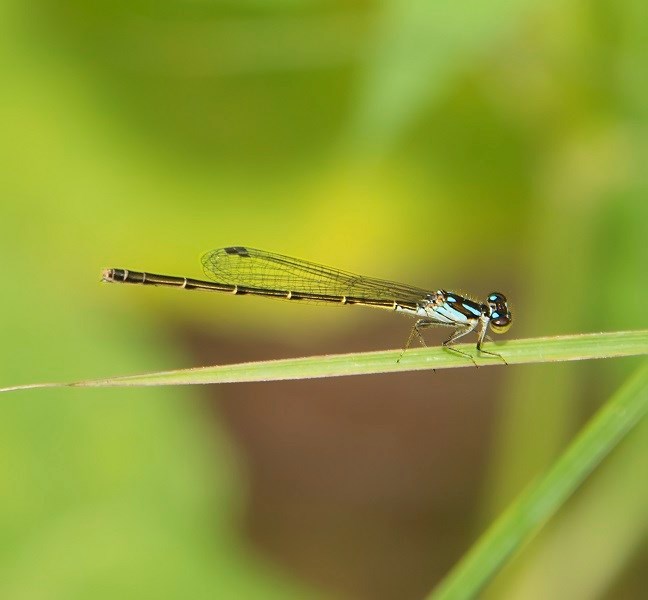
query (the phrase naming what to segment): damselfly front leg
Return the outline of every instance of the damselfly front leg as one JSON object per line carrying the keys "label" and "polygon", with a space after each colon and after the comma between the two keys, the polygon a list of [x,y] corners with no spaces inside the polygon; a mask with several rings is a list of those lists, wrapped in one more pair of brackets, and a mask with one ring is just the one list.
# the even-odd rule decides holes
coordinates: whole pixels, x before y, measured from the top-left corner
{"label": "damselfly front leg", "polygon": [[498,358],[504,362],[504,364],[508,365],[508,363],[505,359],[501,354],[492,352],[485,350],[479,345],[477,347],[478,351],[483,354],[487,354],[492,356]]}
{"label": "damselfly front leg", "polygon": [[480,324],[480,328],[478,332],[477,350],[481,353],[490,355],[498,358],[502,360],[507,366],[509,364],[507,362],[501,354],[493,352],[487,350],[483,350],[482,346],[485,339],[492,339],[486,335],[486,331],[488,326],[488,321],[485,322]]}

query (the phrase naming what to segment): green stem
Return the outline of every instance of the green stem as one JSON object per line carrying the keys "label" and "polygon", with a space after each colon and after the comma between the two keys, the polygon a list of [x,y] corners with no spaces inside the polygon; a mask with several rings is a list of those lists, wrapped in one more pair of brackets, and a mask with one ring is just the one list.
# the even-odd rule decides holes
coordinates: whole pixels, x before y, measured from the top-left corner
{"label": "green stem", "polygon": [[[65,383],[34,384],[2,388],[0,392],[39,387],[55,387],[68,386],[81,387],[148,386],[226,383],[287,380],[408,371],[466,367],[474,367],[473,362],[442,347],[408,349],[399,362],[400,350],[309,357],[215,366]],[[513,340],[487,346],[492,351],[497,351],[506,361],[507,365],[557,362],[648,354],[648,330],[626,332],[604,333]],[[479,366],[504,366],[504,362],[496,357],[476,354],[474,345],[462,344],[455,347],[465,352],[471,352]]]}
{"label": "green stem", "polygon": [[626,383],[594,416],[545,476],[523,493],[494,523],[431,594],[428,600],[466,600],[474,598],[520,546],[528,540],[560,507],[588,475],[618,443],[648,412],[648,361]]}

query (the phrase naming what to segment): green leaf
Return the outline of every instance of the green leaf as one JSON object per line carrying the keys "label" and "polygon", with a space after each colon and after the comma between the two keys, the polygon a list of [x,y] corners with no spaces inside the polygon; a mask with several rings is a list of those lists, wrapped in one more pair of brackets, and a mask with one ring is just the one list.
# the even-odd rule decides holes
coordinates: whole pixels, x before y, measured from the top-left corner
{"label": "green leaf", "polygon": [[529,487],[494,523],[432,593],[428,600],[454,600],[475,598],[486,584],[506,562],[563,504],[588,475],[648,411],[648,363],[646,363],[595,415],[544,477]]}
{"label": "green leaf", "polygon": [[[58,387],[62,386],[89,387],[177,385],[270,381],[300,379],[464,367],[474,367],[473,360],[440,347],[407,350],[398,362],[402,351],[398,350],[308,357],[206,367],[65,383],[34,384],[2,388],[0,392],[39,387]],[[500,344],[489,344],[490,351],[497,352],[502,356],[477,355],[474,345],[464,344],[453,346],[459,351],[473,354],[475,363],[480,366],[504,366],[504,359],[508,365],[567,361],[648,354],[648,329],[638,331],[574,335],[506,341]]]}

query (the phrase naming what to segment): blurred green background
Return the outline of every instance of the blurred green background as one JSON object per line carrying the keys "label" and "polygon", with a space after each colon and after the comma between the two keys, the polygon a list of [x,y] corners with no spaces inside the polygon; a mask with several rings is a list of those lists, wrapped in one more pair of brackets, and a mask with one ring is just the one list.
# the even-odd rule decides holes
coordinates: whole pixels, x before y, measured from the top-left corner
{"label": "blurred green background", "polygon": [[[248,245],[413,285],[470,292],[477,298],[499,289],[511,298],[514,322],[508,338],[646,327],[648,204],[648,76],[648,12],[645,0],[433,2],[283,0],[68,2],[0,0],[0,234],[2,297],[0,385],[70,380],[248,360],[402,347],[411,323],[380,311],[304,306],[260,299],[99,284],[103,266],[200,277],[200,254],[226,245]],[[499,512],[564,449],[572,436],[639,363],[629,360],[609,361],[197,388],[30,391],[3,396],[0,405],[0,598],[14,599],[189,598],[344,598],[376,600],[420,598],[441,578]],[[646,451],[648,432],[645,422],[615,452],[539,536],[493,581],[486,598],[639,598],[648,586]]]}

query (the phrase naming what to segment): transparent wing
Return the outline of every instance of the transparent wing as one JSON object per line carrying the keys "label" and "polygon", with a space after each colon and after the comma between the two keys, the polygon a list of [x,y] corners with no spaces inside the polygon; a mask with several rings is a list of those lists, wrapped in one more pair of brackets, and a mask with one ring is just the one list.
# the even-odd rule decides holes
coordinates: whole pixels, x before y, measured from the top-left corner
{"label": "transparent wing", "polygon": [[430,292],[423,289],[374,278],[362,276],[306,261],[247,247],[228,247],[209,252],[201,258],[206,277],[218,282],[243,286],[297,293],[347,296],[382,300],[415,302],[424,298]]}

